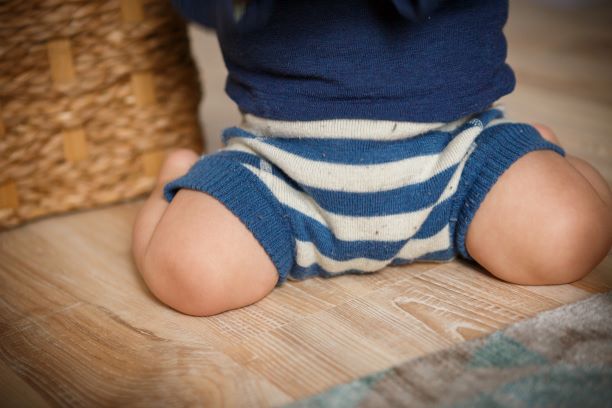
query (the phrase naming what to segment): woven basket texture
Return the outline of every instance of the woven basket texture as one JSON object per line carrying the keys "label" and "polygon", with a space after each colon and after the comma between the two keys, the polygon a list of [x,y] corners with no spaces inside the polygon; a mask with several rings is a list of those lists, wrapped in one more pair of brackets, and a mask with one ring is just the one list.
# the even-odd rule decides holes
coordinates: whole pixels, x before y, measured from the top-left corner
{"label": "woven basket texture", "polygon": [[201,92],[197,71],[190,52],[185,22],[174,10],[168,0],[1,0],[0,5],[0,230],[40,216],[126,200],[151,191],[163,157],[171,148],[186,147],[202,152],[202,137],[197,115]]}

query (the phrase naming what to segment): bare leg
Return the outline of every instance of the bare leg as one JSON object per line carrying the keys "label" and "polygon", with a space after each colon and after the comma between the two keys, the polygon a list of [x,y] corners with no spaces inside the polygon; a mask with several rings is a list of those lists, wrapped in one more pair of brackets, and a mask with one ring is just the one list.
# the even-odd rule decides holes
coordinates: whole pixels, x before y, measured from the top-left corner
{"label": "bare leg", "polygon": [[181,189],[169,205],[161,195],[164,183],[186,172],[198,156],[183,150],[169,156],[163,166],[159,184],[138,215],[134,228],[133,241],[133,251],[139,271],[152,293],[165,304],[183,313],[201,316],[212,315],[251,304],[266,296],[277,283],[278,273],[271,259],[257,240],[241,221],[221,203],[210,195],[196,191]]}
{"label": "bare leg", "polygon": [[584,174],[566,159],[554,152],[548,151],[533,151],[517,160],[497,181],[477,211],[467,232],[466,246],[471,256],[482,266],[496,276],[507,281],[522,284],[551,284],[566,283],[579,279],[588,273],[606,256],[612,244],[612,209],[605,199],[606,191],[592,174]]}
{"label": "bare leg", "polygon": [[[598,171],[586,161],[575,156],[567,155],[566,158],[570,164],[588,180],[604,202],[609,206],[612,206],[612,191],[608,183]],[[534,127],[539,131],[543,138],[551,142],[560,146],[561,145],[558,139],[551,129],[543,125],[535,124]]]}
{"label": "bare leg", "polygon": [[133,228],[132,252],[138,269],[142,270],[142,260],[153,233],[162,215],[168,206],[169,203],[163,198],[163,188],[166,183],[186,173],[189,169],[198,159],[198,155],[193,151],[185,149],[180,149],[169,154],[161,169],[156,186],[149,197],[140,210],[136,218]]}

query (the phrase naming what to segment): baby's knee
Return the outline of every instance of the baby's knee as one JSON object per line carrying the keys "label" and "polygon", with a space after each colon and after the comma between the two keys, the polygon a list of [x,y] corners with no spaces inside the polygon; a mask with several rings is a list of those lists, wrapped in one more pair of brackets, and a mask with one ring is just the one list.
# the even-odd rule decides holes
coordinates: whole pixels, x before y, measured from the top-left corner
{"label": "baby's knee", "polygon": [[608,207],[595,202],[589,202],[589,198],[584,197],[571,202],[558,204],[553,210],[557,216],[557,221],[545,228],[546,240],[534,250],[530,251],[532,255],[531,264],[534,283],[539,284],[560,284],[571,283],[584,277],[596,267],[605,257],[608,253],[612,244],[612,215]]}
{"label": "baby's knee", "polygon": [[224,312],[222,296],[224,292],[219,273],[211,263],[207,262],[207,256],[193,244],[175,241],[170,237],[158,237],[154,236],[144,257],[142,274],[149,289],[161,302],[182,313],[197,316],[208,316]]}

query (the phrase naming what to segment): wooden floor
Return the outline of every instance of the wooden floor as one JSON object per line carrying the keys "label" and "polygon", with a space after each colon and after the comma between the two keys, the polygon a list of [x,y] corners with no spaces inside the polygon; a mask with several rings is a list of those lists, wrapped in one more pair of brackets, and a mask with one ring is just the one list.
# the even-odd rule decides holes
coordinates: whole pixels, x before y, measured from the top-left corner
{"label": "wooden floor", "polygon": [[[554,287],[524,287],[503,283],[461,261],[443,264],[427,263],[391,268],[370,276],[346,276],[328,280],[315,279],[285,285],[254,306],[209,318],[186,317],[162,306],[148,292],[130,260],[129,239],[132,221],[142,201],[48,219],[0,234],[0,406],[94,405],[175,406],[189,405],[266,406],[286,403],[321,391],[328,387],[456,343],[486,334],[537,313],[612,288],[612,255],[579,283]],[[569,152],[593,162],[608,180],[612,180],[612,34],[606,25],[612,14],[609,9],[553,11],[514,0],[509,25],[510,60],[520,81],[516,92],[506,100],[509,113],[518,119],[545,122],[555,129]],[[223,71],[216,64],[219,58],[211,51],[206,81],[218,85],[209,88],[207,106],[220,99],[218,83]],[[222,128],[235,113],[215,105],[206,123],[208,130]],[[211,39],[198,32],[196,36],[207,60]]]}

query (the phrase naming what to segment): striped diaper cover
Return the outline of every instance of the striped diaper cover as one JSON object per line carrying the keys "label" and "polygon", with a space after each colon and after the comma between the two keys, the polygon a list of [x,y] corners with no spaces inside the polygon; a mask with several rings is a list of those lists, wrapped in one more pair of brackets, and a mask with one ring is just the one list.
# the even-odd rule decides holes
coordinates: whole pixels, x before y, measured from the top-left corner
{"label": "striped diaper cover", "polygon": [[498,107],[449,123],[420,123],[345,119],[292,122],[269,120],[245,114],[241,126],[226,129],[223,134],[223,147],[215,152],[203,155],[185,175],[167,184],[164,191],[166,199],[170,202],[180,187],[204,192],[218,199],[246,225],[268,254],[279,271],[279,285],[286,279],[302,279],[313,276],[329,277],[341,274],[375,272],[387,266],[423,261],[448,262],[458,255],[473,262],[464,245],[467,228],[485,196],[498,178],[513,162],[530,151],[548,149],[566,155],[563,149],[547,141],[531,125],[508,122]]}

